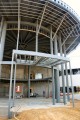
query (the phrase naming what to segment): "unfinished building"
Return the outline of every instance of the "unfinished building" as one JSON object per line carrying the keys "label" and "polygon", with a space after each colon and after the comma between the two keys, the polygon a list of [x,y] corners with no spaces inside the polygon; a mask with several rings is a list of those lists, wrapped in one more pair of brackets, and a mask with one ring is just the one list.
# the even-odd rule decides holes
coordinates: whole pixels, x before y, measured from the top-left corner
{"label": "unfinished building", "polygon": [[[5,97],[9,96],[9,101],[11,101],[11,97],[13,97],[13,101],[18,92],[23,97],[30,97],[32,92],[33,93],[38,93],[40,97],[41,96],[45,96],[47,97],[52,96],[53,103],[55,106],[55,102],[59,103],[60,101],[60,88],[59,71],[60,68],[61,72],[62,79],[63,95],[63,101],[65,105],[66,103],[65,83],[64,80],[64,68],[66,73],[67,96],[67,98],[68,102],[69,100],[69,90],[67,65],[69,65],[70,69],[70,75],[71,81],[72,81],[70,60],[66,57],[66,53],[67,54],[73,50],[79,43],[80,31],[80,20],[78,16],[72,8],[67,5],[67,4],[60,0],[0,0],[0,95],[1,97]],[[72,93],[73,91],[73,86],[72,88]],[[10,109],[10,104],[9,107]]]}

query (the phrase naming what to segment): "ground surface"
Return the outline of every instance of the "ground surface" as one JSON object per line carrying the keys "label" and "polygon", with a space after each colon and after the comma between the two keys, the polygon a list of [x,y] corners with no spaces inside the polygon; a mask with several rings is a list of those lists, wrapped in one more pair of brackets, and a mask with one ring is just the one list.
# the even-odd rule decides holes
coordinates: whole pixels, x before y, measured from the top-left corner
{"label": "ground surface", "polygon": [[[59,108],[51,108],[53,107],[46,109],[34,109],[25,111],[21,113],[17,116],[16,117],[20,120],[80,120],[80,101],[76,100],[75,101],[75,108],[73,109],[70,104],[69,107],[63,108],[65,107]],[[14,120],[16,119],[11,119]]]}
{"label": "ground surface", "polygon": [[[79,100],[75,100],[75,109],[74,107],[73,109],[71,104],[66,107],[62,106],[64,107],[59,107],[61,106],[54,108],[56,107],[52,107],[51,104],[52,100],[50,99],[44,99],[40,98],[42,99],[37,99],[37,100],[34,98],[29,100],[28,98],[28,100],[24,99],[23,100],[21,99],[16,100],[16,105],[19,105],[20,104],[24,106],[27,104],[31,107],[32,105],[35,106],[34,103],[37,104],[43,105],[47,106],[49,103],[49,106],[47,107],[42,108],[38,107],[41,109],[35,108],[37,109],[33,109],[33,107],[22,112],[18,114],[19,115],[15,117],[17,117],[17,120],[80,120],[80,94],[76,97],[74,98]],[[5,109],[6,108],[7,110],[7,106],[6,106],[8,102],[8,100],[5,100],[5,102],[4,100],[5,104],[3,104],[4,114],[6,114]],[[8,120],[3,118],[1,118],[0,119],[1,120]],[[1,107],[0,110],[1,112]],[[11,119],[14,120],[16,119]],[[2,100],[3,102],[3,98]]]}

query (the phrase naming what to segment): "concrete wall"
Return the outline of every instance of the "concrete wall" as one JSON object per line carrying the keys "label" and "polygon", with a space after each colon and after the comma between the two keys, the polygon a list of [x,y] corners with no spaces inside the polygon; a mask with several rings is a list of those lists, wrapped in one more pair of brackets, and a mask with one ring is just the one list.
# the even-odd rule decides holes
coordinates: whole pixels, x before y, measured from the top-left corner
{"label": "concrete wall", "polygon": [[[42,73],[43,77],[44,78],[51,77],[51,69],[39,67],[33,66],[31,66],[30,74],[32,74],[34,80],[35,78],[35,74],[38,73]],[[18,65],[17,64],[16,77],[18,80],[22,80],[25,79],[23,78],[28,79],[28,66]],[[11,66],[9,65],[2,65],[2,72],[1,70],[2,74],[2,77],[4,77],[9,79],[10,78],[10,74]]]}

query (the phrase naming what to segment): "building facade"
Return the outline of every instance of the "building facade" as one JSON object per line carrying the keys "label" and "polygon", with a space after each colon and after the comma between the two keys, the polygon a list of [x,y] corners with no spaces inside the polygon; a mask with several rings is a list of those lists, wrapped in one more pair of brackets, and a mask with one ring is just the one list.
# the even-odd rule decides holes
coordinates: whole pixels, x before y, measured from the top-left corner
{"label": "building facade", "polygon": [[[43,95],[47,90],[49,94],[49,86],[47,83],[49,82],[53,85],[50,88],[53,103],[55,106],[55,102],[59,103],[60,101],[60,90],[59,69],[59,64],[61,67],[62,82],[63,92],[63,101],[65,105],[66,103],[65,81],[64,78],[64,68],[66,72],[67,93],[68,95],[68,102],[69,100],[69,86],[67,69],[67,65],[69,64],[70,72],[70,78],[71,82],[72,92],[73,93],[71,70],[70,60],[66,57],[66,54],[73,50],[79,43],[80,31],[80,20],[78,16],[75,12],[74,10],[61,0],[2,0],[4,1],[0,1],[0,7],[1,5],[0,12],[0,87],[1,85],[0,89],[4,94],[3,90],[3,86],[5,88],[4,91],[9,91],[9,94],[6,93],[9,98],[9,112],[10,114],[11,101],[11,97],[13,97],[13,102],[15,98],[15,90],[20,91],[21,89],[18,84],[19,84],[24,88],[23,91],[27,91],[28,99],[30,97],[31,89],[34,89],[33,93],[38,91],[38,92],[42,89],[41,95]],[[42,76],[41,81],[35,79],[37,75]],[[48,85],[48,89],[46,90],[46,86]],[[48,94],[45,96],[49,96],[50,95]],[[17,89],[16,85],[18,85]],[[40,83],[43,82],[43,84]],[[33,81],[30,80],[32,79]],[[32,83],[32,88],[31,86]],[[9,86],[8,88],[6,87]],[[25,96],[27,95],[22,95]],[[56,101],[55,100],[56,97]]]}

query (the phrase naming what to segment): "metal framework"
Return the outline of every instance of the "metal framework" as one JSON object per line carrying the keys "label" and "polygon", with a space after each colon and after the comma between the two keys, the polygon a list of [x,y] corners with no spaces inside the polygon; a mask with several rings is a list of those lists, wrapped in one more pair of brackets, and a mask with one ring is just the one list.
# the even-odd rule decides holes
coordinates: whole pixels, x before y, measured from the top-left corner
{"label": "metal framework", "polygon": [[[74,103],[73,88],[72,84],[71,67],[70,62],[68,58],[66,58],[66,54],[73,50],[78,44],[80,41],[80,20],[78,16],[74,11],[74,10],[61,0],[9,0],[1,0],[0,3],[0,55],[0,78],[1,76],[1,65],[4,64],[10,64],[11,66],[10,88],[9,95],[9,100],[8,115],[9,119],[11,116],[10,107],[14,106],[15,94],[16,74],[16,70],[17,64],[28,65],[28,90],[30,89],[30,66],[32,65],[46,67],[50,67],[52,71],[52,98],[54,106],[56,102],[55,99],[55,95],[58,103],[60,102],[60,98],[59,71],[59,66],[57,65],[61,65],[62,75],[63,95],[63,101],[65,105],[66,103],[65,85],[64,78],[64,66],[65,64],[66,75],[67,91],[68,95],[67,99],[69,102],[69,87],[67,69],[67,63],[69,63],[72,92],[72,96],[73,106],[74,108]],[[13,100],[13,105],[11,103],[11,99],[12,91],[11,93],[12,87],[12,82],[13,68],[14,70],[14,79]],[[28,91],[28,96],[29,98],[30,96],[30,91]]]}

